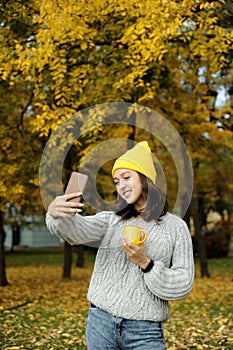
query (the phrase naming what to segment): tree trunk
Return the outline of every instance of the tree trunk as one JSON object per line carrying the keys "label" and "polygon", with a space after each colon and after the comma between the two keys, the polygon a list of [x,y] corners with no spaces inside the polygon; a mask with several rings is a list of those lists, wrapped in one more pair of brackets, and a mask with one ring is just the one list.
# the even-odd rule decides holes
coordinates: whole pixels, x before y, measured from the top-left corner
{"label": "tree trunk", "polygon": [[73,251],[77,254],[76,267],[84,267],[85,258],[84,251],[84,245],[77,245],[73,247]]}
{"label": "tree trunk", "polygon": [[64,255],[63,272],[63,278],[71,278],[72,259],[72,247],[69,243],[65,242],[64,245]]}
{"label": "tree trunk", "polygon": [[186,223],[189,229],[190,229],[190,221],[191,215],[190,204],[189,206],[183,218],[183,219]]}
{"label": "tree trunk", "polygon": [[[70,244],[65,241],[64,244],[64,249],[63,268],[63,278],[71,278],[72,266],[72,252],[73,248]],[[66,155],[64,166],[66,170],[65,189],[67,185],[71,174],[73,170],[72,165],[73,161],[72,160],[72,151],[71,151]]]}
{"label": "tree trunk", "polygon": [[200,263],[201,273],[201,277],[210,277],[210,274],[208,270],[208,263],[206,251],[205,242],[204,237],[202,233],[202,225],[199,210],[198,212],[198,207],[196,199],[195,199],[193,195],[190,205],[191,213],[193,218],[195,231],[195,237],[197,245],[197,251]]}
{"label": "tree trunk", "polygon": [[1,210],[0,213],[0,286],[5,286],[9,284],[7,280],[6,273],[5,255],[4,244],[5,238],[6,236],[3,225],[3,214]]}
{"label": "tree trunk", "polygon": [[[136,122],[136,113],[134,112],[132,112],[127,121],[128,123],[129,124],[130,124],[132,129],[128,137],[129,140],[135,140]],[[129,147],[132,147],[132,145],[129,141]]]}

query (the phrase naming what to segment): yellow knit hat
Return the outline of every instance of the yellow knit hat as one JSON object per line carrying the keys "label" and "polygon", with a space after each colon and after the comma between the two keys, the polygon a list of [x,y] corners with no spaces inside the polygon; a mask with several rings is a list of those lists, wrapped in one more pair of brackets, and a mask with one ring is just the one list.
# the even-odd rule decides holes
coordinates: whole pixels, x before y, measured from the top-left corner
{"label": "yellow knit hat", "polygon": [[114,172],[119,168],[123,168],[136,171],[142,174],[151,179],[152,182],[155,183],[156,177],[156,173],[153,162],[151,151],[147,141],[144,141],[137,143],[133,148],[129,150],[117,159],[114,164],[112,170],[112,176],[114,176]]}

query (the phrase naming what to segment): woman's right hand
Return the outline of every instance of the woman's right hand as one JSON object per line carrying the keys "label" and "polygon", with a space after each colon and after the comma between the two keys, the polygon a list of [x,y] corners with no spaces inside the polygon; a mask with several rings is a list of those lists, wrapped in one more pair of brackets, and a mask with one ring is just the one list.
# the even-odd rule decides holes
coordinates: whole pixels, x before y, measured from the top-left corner
{"label": "woman's right hand", "polygon": [[74,217],[76,214],[82,212],[82,208],[83,204],[79,202],[72,201],[72,199],[80,198],[81,199],[82,194],[83,193],[79,192],[77,193],[73,193],[65,195],[57,196],[50,204],[48,208],[48,214],[52,216],[53,218],[57,218],[61,217],[70,218]]}

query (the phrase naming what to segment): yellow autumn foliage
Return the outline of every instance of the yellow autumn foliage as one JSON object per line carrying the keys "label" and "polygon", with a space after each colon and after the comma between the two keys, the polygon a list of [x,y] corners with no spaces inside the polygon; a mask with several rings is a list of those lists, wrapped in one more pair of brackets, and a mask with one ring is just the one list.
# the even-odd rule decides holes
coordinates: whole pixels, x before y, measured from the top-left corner
{"label": "yellow autumn foliage", "polygon": [[[227,9],[223,0],[202,2],[195,0],[169,1],[163,0],[111,0],[31,0],[26,2],[3,1],[0,5],[1,16],[0,39],[0,75],[2,130],[0,134],[2,151],[0,177],[2,182],[0,189],[2,196],[2,210],[9,199],[19,204],[33,197],[35,206],[41,206],[38,190],[38,171],[40,159],[47,140],[52,133],[75,113],[88,107],[108,102],[135,102],[156,110],[169,120],[179,132],[186,143],[194,164],[196,186],[201,194],[206,192],[205,184],[198,177],[198,164],[206,161],[208,170],[215,181],[219,178],[210,169],[213,164],[213,159],[208,159],[209,149],[217,150],[213,155],[224,152],[229,160],[232,154],[231,119],[227,121],[225,117],[226,113],[232,114],[232,108],[229,101],[221,111],[209,107],[212,97],[210,90],[218,91],[222,86],[229,91],[232,81],[232,52],[233,34],[231,26],[231,11]],[[90,132],[82,141],[82,157],[89,151],[91,145],[114,136],[111,132],[101,135],[99,124],[104,120],[104,116],[97,114],[83,116],[79,113],[81,128]],[[14,168],[13,176],[9,178],[7,171],[9,162]],[[227,171],[223,165],[222,171],[231,183],[231,170]],[[125,137],[130,135],[123,128],[120,133]],[[161,156],[166,164],[166,154]],[[68,143],[73,137],[70,133]],[[170,174],[174,171],[170,166]]]}

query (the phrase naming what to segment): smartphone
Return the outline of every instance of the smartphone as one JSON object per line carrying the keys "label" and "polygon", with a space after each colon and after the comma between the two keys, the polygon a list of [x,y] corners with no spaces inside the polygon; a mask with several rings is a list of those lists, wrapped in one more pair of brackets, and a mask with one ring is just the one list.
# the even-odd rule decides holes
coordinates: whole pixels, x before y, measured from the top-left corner
{"label": "smartphone", "polygon": [[[83,193],[88,179],[88,175],[77,172],[72,172],[68,183],[65,192],[65,194],[67,194],[81,192]],[[77,197],[79,198],[70,199],[74,202],[80,202],[81,198],[82,197]]]}

